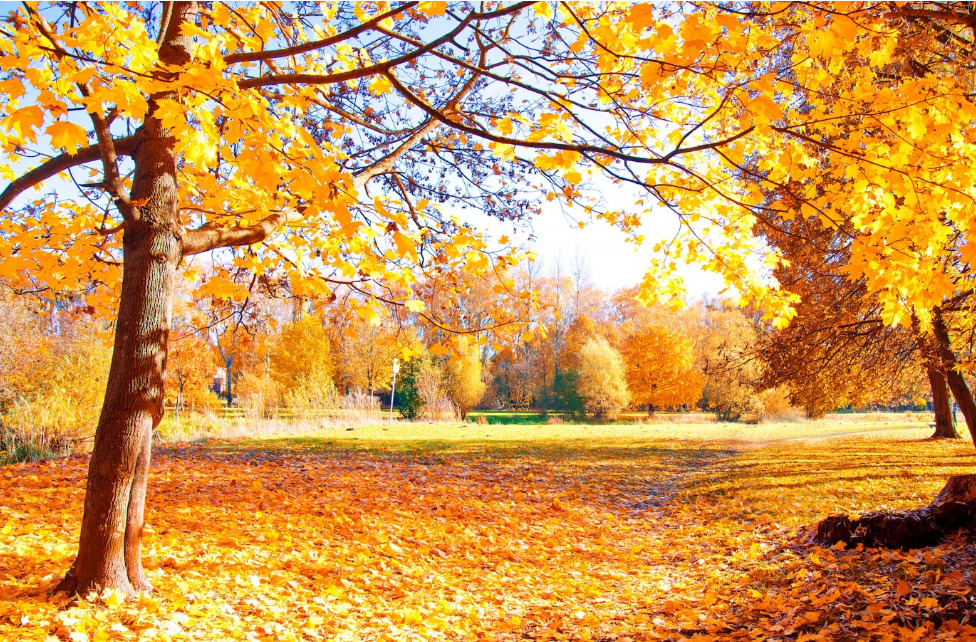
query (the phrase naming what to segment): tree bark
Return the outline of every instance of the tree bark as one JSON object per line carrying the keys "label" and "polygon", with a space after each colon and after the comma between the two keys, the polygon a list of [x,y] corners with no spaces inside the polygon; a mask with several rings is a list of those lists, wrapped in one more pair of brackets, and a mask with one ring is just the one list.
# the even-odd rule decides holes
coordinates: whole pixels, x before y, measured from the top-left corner
{"label": "tree bark", "polygon": [[[125,229],[123,244],[123,279],[113,355],[106,392],[89,467],[78,554],[72,570],[55,590],[82,594],[107,587],[119,589],[128,594],[149,588],[139,560],[143,514],[153,429],[163,415],[164,375],[172,307],[176,286],[175,274],[180,255],[180,243],[174,231],[137,223]],[[173,182],[170,206],[175,209],[175,186]],[[137,171],[133,193],[142,185]]]}
{"label": "tree bark", "polygon": [[[131,191],[125,207],[120,207],[125,221],[123,235],[123,273],[112,361],[89,466],[79,548],[74,564],[54,591],[83,594],[107,588],[117,589],[128,595],[151,588],[141,566],[141,542],[153,430],[164,412],[164,379],[173,301],[177,290],[176,271],[183,252],[183,234],[179,219],[175,141],[154,116],[158,100],[175,94],[164,92],[150,97],[147,117],[141,129],[140,143],[133,156],[135,167]],[[172,17],[164,26],[159,53],[160,62],[173,66],[188,63],[190,38],[181,34],[183,22],[194,17],[196,3],[180,2],[165,5],[164,14]],[[163,82],[172,77],[173,71],[159,70],[156,75]]]}
{"label": "tree bark", "polygon": [[225,391],[226,395],[226,404],[228,408],[232,405],[233,400],[232,385],[232,373],[233,357],[230,360],[226,362],[226,387]]}
{"label": "tree bark", "polygon": [[946,537],[962,529],[973,529],[976,525],[976,475],[957,475],[950,478],[943,489],[930,505],[916,510],[894,513],[871,513],[854,520],[843,514],[829,517],[819,523],[812,537],[814,543],[824,546],[832,546],[840,542],[852,545],[876,546],[906,550],[937,545]]}
{"label": "tree bark", "polygon": [[926,364],[926,370],[932,393],[935,422],[935,431],[931,439],[938,439],[942,438],[953,439],[960,438],[956,430],[952,413],[950,394],[946,378],[941,370],[932,364]]}
{"label": "tree bark", "polygon": [[950,336],[941,310],[937,308],[933,311],[932,326],[932,333],[948,385],[964,417],[971,436],[976,446],[976,403],[970,390],[963,376],[957,367],[957,362],[951,347]]}

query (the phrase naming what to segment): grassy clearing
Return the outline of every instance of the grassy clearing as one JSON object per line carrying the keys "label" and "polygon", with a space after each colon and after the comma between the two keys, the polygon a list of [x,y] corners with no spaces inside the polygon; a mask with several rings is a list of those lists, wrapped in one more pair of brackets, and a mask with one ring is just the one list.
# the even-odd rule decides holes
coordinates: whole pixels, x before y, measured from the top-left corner
{"label": "grassy clearing", "polygon": [[854,422],[807,422],[759,425],[508,426],[379,424],[289,436],[273,435],[159,448],[151,481],[146,551],[149,574],[159,592],[113,609],[97,597],[72,605],[40,596],[69,565],[83,499],[84,458],[0,468],[0,639],[59,639],[502,640],[813,639],[969,639],[976,553],[961,541],[918,552],[824,550],[804,545],[805,527],[830,513],[919,506],[932,498],[950,474],[972,472],[975,461],[972,442],[929,442],[927,423],[911,416]]}
{"label": "grassy clearing", "polygon": [[598,448],[609,443],[621,446],[674,441],[698,445],[703,442],[738,448],[745,448],[782,442],[818,440],[836,435],[866,435],[923,438],[931,433],[927,426],[927,419],[911,413],[894,415],[878,413],[851,417],[833,416],[824,421],[776,422],[757,424],[701,423],[658,423],[597,425],[585,424],[512,424],[482,425],[471,423],[377,423],[345,428],[304,429],[298,434],[269,432],[233,441],[234,448],[303,447],[333,451],[341,450],[485,452],[495,449],[535,449],[542,445],[577,449]]}

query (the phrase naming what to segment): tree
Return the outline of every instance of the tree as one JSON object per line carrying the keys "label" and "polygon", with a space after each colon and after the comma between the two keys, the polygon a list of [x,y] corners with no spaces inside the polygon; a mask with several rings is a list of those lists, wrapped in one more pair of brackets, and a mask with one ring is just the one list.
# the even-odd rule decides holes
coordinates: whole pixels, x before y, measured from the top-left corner
{"label": "tree", "polygon": [[316,380],[321,377],[332,379],[335,366],[328,334],[320,319],[306,314],[298,320],[287,325],[283,328],[270,354],[270,368],[272,377],[279,383],[282,392],[286,393],[312,378]]}
{"label": "tree", "polygon": [[789,262],[776,267],[776,279],[801,297],[796,306],[797,315],[786,329],[764,327],[755,348],[763,366],[760,387],[767,388],[788,385],[792,403],[814,418],[845,405],[861,406],[895,397],[923,376],[919,365],[923,364],[932,390],[936,418],[936,435],[948,437],[954,435],[946,381],[936,352],[923,341],[917,323],[911,328],[888,327],[880,319],[880,303],[870,294],[864,278],[848,279],[842,270],[849,257],[849,246],[856,233],[851,227],[825,229],[816,222],[800,219],[781,223],[782,231],[767,232],[771,242],[781,249]]}
{"label": "tree", "polygon": [[660,306],[646,307],[639,304],[635,287],[618,292],[613,298],[611,316],[616,329],[617,343],[627,367],[627,380],[633,403],[645,405],[650,414],[655,407],[677,407],[696,404],[701,395],[703,378],[697,367],[693,345],[688,333],[695,325],[689,314]]}
{"label": "tree", "polygon": [[587,411],[594,414],[597,419],[612,418],[631,401],[627,386],[624,362],[620,354],[604,338],[598,337],[588,341],[580,348],[577,387],[577,392],[583,400]]}
{"label": "tree", "polygon": [[582,417],[585,413],[585,403],[579,392],[579,373],[575,370],[560,369],[555,375],[553,386],[554,408],[575,417]]}
{"label": "tree", "polygon": [[656,407],[677,407],[695,404],[701,396],[703,377],[695,368],[693,347],[689,339],[673,329],[655,325],[647,325],[630,334],[624,341],[621,353],[626,364],[627,382],[633,403],[646,405],[649,413]]}
{"label": "tree", "polygon": [[341,362],[340,369],[347,384],[367,392],[371,397],[378,386],[389,386],[393,375],[393,361],[403,353],[405,345],[401,344],[401,337],[391,328],[378,325],[361,323],[357,325],[354,331],[341,332]]}
{"label": "tree", "polygon": [[762,408],[756,384],[762,371],[754,356],[755,332],[755,321],[744,316],[743,312],[726,303],[704,308],[696,334],[696,360],[704,376],[701,404],[703,408],[714,411],[719,421],[736,422],[747,412],[759,412]]}
{"label": "tree", "polygon": [[[216,368],[213,347],[195,334],[191,333],[171,338],[171,342],[167,380],[170,390],[176,389],[173,399],[176,409],[176,417],[179,421],[179,410],[186,401],[187,395],[198,398],[209,390],[213,382],[213,376]],[[220,401],[214,395],[214,401]]]}
{"label": "tree", "polygon": [[0,333],[4,338],[0,353],[0,461],[6,462],[67,455],[91,438],[93,422],[97,417],[108,371],[110,352],[103,329],[70,301],[44,301],[42,309],[32,308],[23,300],[0,301]]}
{"label": "tree", "polygon": [[458,347],[458,352],[450,357],[447,362],[444,371],[448,396],[455,405],[462,420],[466,419],[468,411],[477,405],[481,400],[485,392],[486,386],[482,379],[482,370],[478,345],[467,341],[462,341]]}

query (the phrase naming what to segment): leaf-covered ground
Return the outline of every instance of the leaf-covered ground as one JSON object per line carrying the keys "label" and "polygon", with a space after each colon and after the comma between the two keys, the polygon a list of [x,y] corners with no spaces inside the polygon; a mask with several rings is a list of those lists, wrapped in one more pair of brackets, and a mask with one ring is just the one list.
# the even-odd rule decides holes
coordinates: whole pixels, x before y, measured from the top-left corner
{"label": "leaf-covered ground", "polygon": [[716,426],[375,427],[274,440],[221,442],[161,448],[156,451],[148,507],[147,567],[158,592],[122,605],[111,593],[74,603],[44,595],[70,563],[79,524],[85,472],[85,458],[0,467],[0,639],[35,640],[629,640],[731,639],[846,640],[972,639],[976,635],[973,594],[976,551],[960,541],[917,552],[827,550],[806,545],[802,528],[831,513],[918,506],[929,502],[950,474],[974,472],[972,442],[925,442],[928,431],[902,424],[808,424],[731,428]]}

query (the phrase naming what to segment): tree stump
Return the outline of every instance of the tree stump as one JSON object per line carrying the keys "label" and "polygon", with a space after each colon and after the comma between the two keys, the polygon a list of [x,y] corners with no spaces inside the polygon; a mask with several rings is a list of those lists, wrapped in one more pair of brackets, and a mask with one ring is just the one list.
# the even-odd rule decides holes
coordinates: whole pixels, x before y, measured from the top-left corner
{"label": "tree stump", "polygon": [[959,475],[950,477],[944,488],[929,505],[912,511],[893,513],[867,513],[854,520],[845,515],[828,516],[818,524],[812,539],[814,543],[830,547],[842,541],[849,546],[882,547],[906,550],[934,546],[947,536],[966,528],[976,528],[976,475]]}

